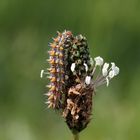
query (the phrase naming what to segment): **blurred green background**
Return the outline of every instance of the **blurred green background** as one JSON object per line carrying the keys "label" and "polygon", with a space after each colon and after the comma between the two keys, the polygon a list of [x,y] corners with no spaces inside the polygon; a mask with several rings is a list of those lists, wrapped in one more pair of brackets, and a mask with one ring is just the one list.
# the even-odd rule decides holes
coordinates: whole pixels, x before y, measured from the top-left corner
{"label": "blurred green background", "polygon": [[40,70],[46,68],[48,66],[45,60],[48,57],[46,52],[49,50],[48,44],[51,40],[51,37],[56,36],[56,31],[58,30],[62,32],[65,29],[70,30],[76,35],[81,33],[87,37],[92,57],[100,55],[108,62],[114,61],[120,68],[120,74],[112,80],[109,87],[104,86],[97,90],[97,94],[94,99],[94,104],[93,119],[86,129],[80,134],[80,140],[140,140],[140,1],[138,0],[58,0],[0,0],[0,140],[71,140],[72,136],[63,119],[56,113],[52,110],[48,109],[44,103],[45,99],[44,94],[48,90],[44,87],[48,82],[45,78],[40,80]]}

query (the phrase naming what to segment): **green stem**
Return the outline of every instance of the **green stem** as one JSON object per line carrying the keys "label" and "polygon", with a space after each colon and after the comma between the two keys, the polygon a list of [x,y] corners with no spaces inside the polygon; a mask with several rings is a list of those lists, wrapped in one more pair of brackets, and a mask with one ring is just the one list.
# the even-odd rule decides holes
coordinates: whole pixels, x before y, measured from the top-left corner
{"label": "green stem", "polygon": [[73,136],[74,140],[79,140],[79,134],[77,133],[75,134],[73,134]]}

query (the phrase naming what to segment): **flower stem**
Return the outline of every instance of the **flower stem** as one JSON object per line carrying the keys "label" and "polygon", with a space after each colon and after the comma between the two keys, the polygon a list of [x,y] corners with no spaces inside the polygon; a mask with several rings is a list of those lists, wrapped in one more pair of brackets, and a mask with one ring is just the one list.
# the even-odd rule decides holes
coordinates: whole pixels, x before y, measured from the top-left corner
{"label": "flower stem", "polygon": [[79,134],[77,133],[75,134],[73,134],[73,138],[75,139],[72,140],[79,140]]}

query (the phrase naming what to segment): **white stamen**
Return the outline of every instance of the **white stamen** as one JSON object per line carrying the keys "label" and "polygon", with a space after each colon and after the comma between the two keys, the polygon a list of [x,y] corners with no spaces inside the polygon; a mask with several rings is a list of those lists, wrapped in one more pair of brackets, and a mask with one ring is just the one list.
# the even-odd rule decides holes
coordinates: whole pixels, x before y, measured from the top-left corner
{"label": "white stamen", "polygon": [[114,74],[115,76],[118,75],[120,70],[119,71],[119,67],[115,66],[113,70],[114,70]]}
{"label": "white stamen", "polygon": [[119,74],[119,68],[113,64],[112,67],[112,69],[109,73],[109,77],[112,78],[117,75]]}
{"label": "white stamen", "polygon": [[40,78],[43,78],[44,70],[41,70],[40,74]]}
{"label": "white stamen", "polygon": [[93,66],[94,62],[91,56],[90,61],[91,66]]}
{"label": "white stamen", "polygon": [[103,64],[103,58],[99,56],[95,58],[94,57],[95,63],[95,65],[98,66],[102,66]]}
{"label": "white stamen", "polygon": [[115,75],[114,70],[111,70],[109,73],[109,78],[112,79]]}
{"label": "white stamen", "polygon": [[72,63],[71,67],[71,71],[74,72],[75,71],[75,67],[76,67],[75,63]]}
{"label": "white stamen", "polygon": [[108,88],[109,84],[109,80],[107,76],[106,78],[106,85]]}
{"label": "white stamen", "polygon": [[[92,72],[92,76],[93,76],[96,70],[97,66],[100,66],[100,70],[102,70],[102,72],[101,74],[99,70],[99,73],[93,82],[94,86],[97,87],[102,85],[106,83],[106,86],[109,86],[109,83],[112,78],[117,75],[118,75],[120,70],[119,69],[115,64],[113,61],[111,64],[111,68],[109,68],[109,63],[104,63],[103,65],[103,59],[99,56],[94,59],[95,61],[95,65]],[[85,80],[85,83],[90,84],[87,82],[91,80],[88,80],[88,75]]]}
{"label": "white stamen", "polygon": [[46,102],[44,103],[46,104],[50,104],[52,102],[48,101]]}
{"label": "white stamen", "polygon": [[85,81],[86,84],[89,85],[91,81],[91,76],[86,76]]}
{"label": "white stamen", "polygon": [[111,68],[114,69],[115,67],[115,63],[113,62],[111,62],[111,66],[112,64]]}
{"label": "white stamen", "polygon": [[102,70],[102,73],[104,77],[107,76],[108,72],[109,63],[108,65],[108,63],[104,63]]}
{"label": "white stamen", "polygon": [[112,68],[111,66],[112,70],[114,70],[115,76],[119,74],[119,69],[115,64],[114,62],[110,63],[112,64]]}
{"label": "white stamen", "polygon": [[88,71],[88,66],[85,62],[84,64],[86,72]]}

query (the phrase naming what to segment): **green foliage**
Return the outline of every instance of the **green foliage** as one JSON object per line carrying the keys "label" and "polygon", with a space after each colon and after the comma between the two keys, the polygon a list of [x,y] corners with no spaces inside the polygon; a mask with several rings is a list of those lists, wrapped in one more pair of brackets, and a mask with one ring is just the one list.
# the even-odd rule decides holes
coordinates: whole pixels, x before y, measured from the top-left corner
{"label": "green foliage", "polygon": [[47,67],[47,62],[43,61],[48,57],[46,51],[49,50],[48,44],[51,40],[51,36],[55,36],[57,30],[62,31],[65,29],[71,30],[74,34],[83,34],[87,39],[92,57],[100,55],[108,61],[113,60],[120,68],[120,74],[113,80],[108,88],[103,87],[97,91],[97,95],[94,99],[94,107],[92,123],[88,127],[80,136],[80,140],[89,140],[93,139],[100,140],[139,140],[140,136],[139,129],[140,131],[140,104],[139,100],[140,96],[140,78],[140,62],[139,64],[140,56],[140,0],[85,0],[69,1],[63,0],[59,1],[49,0],[42,0],[38,1],[34,0],[1,0],[0,3],[0,140],[58,140],[71,139],[71,134],[61,118],[52,111],[46,109],[46,105],[44,104],[45,98],[43,95],[48,89],[44,88],[48,81],[40,79],[40,70]]}

